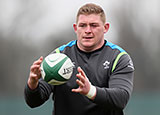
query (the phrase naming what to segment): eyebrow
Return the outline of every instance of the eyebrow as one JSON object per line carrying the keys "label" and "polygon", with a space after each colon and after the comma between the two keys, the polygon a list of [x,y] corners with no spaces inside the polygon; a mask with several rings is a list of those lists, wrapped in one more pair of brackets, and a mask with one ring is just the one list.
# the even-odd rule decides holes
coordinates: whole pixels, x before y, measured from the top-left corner
{"label": "eyebrow", "polygon": [[[95,24],[99,25],[99,23],[95,22],[91,23],[88,24],[90,25]],[[79,25],[82,24],[87,24],[84,22],[80,22]]]}

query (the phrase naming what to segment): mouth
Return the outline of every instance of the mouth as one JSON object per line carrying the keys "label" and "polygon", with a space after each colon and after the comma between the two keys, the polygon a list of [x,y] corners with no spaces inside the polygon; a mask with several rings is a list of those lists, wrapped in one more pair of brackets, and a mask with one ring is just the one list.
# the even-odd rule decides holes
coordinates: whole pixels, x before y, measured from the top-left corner
{"label": "mouth", "polygon": [[85,39],[92,39],[94,37],[82,37]]}

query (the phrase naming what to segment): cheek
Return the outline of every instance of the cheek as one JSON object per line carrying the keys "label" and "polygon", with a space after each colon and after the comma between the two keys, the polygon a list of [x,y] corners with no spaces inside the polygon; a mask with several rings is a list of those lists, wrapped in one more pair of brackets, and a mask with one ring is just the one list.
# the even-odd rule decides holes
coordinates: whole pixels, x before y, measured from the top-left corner
{"label": "cheek", "polygon": [[102,29],[98,29],[95,31],[94,32],[96,36],[100,36],[104,35],[104,30]]}
{"label": "cheek", "polygon": [[77,30],[77,32],[76,33],[78,37],[82,36],[82,31],[81,30]]}

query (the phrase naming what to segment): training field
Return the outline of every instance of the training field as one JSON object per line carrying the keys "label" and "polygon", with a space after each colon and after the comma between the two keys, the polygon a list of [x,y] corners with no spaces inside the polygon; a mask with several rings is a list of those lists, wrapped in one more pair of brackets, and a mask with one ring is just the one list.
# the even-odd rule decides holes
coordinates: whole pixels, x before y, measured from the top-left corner
{"label": "training field", "polygon": [[[2,97],[4,98],[0,98],[0,115],[52,115],[52,109],[53,103],[52,105],[52,101],[50,98],[45,104],[40,107],[32,109],[28,107],[24,101],[24,99],[23,97],[19,98],[15,97],[6,98]],[[152,94],[146,93],[142,95],[134,94],[133,94],[128,104],[126,109],[125,110],[125,115],[159,115],[160,111],[160,94],[154,95],[156,94]]]}

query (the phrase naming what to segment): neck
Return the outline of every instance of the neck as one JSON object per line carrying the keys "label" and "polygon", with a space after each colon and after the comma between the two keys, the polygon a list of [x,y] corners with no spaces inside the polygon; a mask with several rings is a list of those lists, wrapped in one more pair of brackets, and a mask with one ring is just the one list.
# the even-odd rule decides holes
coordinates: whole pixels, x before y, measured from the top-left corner
{"label": "neck", "polygon": [[104,39],[103,42],[102,41],[98,47],[91,46],[93,47],[80,47],[80,45],[79,45],[77,41],[77,45],[78,49],[79,49],[84,52],[89,53],[89,52],[93,52],[102,48],[106,42]]}

